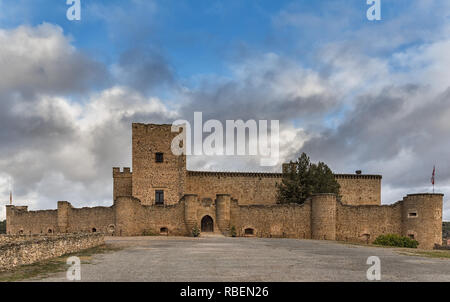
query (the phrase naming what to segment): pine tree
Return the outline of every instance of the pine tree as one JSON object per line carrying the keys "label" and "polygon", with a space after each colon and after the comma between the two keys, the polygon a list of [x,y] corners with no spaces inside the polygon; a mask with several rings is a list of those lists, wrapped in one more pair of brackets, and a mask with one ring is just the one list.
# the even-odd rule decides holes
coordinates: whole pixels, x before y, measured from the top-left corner
{"label": "pine tree", "polygon": [[309,157],[303,152],[296,162],[290,162],[287,169],[283,173],[282,183],[277,185],[277,202],[281,204],[286,203],[295,203],[302,204],[315,193],[334,193],[339,197],[340,186],[335,179],[334,175],[330,168],[325,163],[321,162],[317,164],[311,163]]}

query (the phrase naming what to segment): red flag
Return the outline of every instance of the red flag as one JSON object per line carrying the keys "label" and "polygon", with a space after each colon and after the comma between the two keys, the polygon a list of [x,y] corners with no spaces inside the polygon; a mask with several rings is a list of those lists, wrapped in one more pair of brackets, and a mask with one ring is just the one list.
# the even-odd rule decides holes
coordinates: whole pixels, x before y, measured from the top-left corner
{"label": "red flag", "polygon": [[434,186],[435,182],[435,165],[433,168],[432,179],[431,177],[431,182]]}

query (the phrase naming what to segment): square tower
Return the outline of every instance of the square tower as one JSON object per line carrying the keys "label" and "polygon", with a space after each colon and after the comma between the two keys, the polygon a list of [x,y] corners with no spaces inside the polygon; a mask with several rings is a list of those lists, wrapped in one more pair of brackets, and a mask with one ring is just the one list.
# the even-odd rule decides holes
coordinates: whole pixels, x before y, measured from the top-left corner
{"label": "square tower", "polygon": [[163,125],[132,123],[132,193],[133,197],[140,199],[143,205],[149,205],[158,204],[171,205],[179,202],[185,191],[186,167],[186,155],[174,155],[171,150],[172,140],[180,133],[171,132],[171,125],[167,124]]}

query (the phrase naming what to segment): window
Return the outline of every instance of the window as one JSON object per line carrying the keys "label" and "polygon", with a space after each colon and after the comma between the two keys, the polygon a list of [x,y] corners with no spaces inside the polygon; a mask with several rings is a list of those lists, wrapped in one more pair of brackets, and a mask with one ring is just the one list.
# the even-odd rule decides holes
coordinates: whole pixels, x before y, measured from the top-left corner
{"label": "window", "polygon": [[410,218],[414,218],[417,217],[417,212],[411,212],[409,213],[408,214],[409,219]]}
{"label": "window", "polygon": [[254,235],[254,229],[250,228],[246,228],[244,231],[245,235]]}
{"label": "window", "polygon": [[164,191],[162,190],[156,190],[155,193],[155,204],[158,205],[163,205],[164,203]]}
{"label": "window", "polygon": [[96,228],[92,228],[92,232],[94,233],[97,232]]}
{"label": "window", "polygon": [[164,159],[163,153],[156,153],[155,160],[157,163],[163,163]]}
{"label": "window", "polygon": [[168,233],[168,228],[167,227],[164,227],[160,228],[160,234],[164,234],[167,235]]}
{"label": "window", "polygon": [[408,237],[413,240],[415,239],[415,238],[414,234],[409,234]]}

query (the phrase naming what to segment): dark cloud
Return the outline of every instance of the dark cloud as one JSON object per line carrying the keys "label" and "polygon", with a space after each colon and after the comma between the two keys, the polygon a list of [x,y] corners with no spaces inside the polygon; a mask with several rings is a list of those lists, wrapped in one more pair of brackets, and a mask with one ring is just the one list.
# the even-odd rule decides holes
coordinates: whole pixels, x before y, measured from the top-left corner
{"label": "dark cloud", "polygon": [[412,190],[428,185],[433,165],[437,163],[441,172],[440,177],[441,183],[448,183],[450,179],[450,167],[445,150],[450,150],[450,111],[448,105],[450,101],[450,89],[437,96],[429,97],[426,88],[421,88],[415,85],[406,86],[386,88],[377,95],[367,95],[360,97],[356,105],[343,119],[343,123],[336,129],[330,129],[306,142],[302,150],[312,155],[314,159],[328,161],[336,170],[344,172],[352,172],[359,168],[365,168],[367,172],[383,173],[386,181],[390,186],[408,188]]}
{"label": "dark cloud", "polygon": [[186,92],[184,96],[186,100],[180,110],[180,114],[189,118],[194,111],[202,112],[205,119],[232,120],[241,119],[245,120],[254,119],[280,120],[282,122],[286,122],[292,119],[301,118],[306,120],[319,117],[337,106],[337,96],[329,92],[326,82],[315,73],[304,69],[295,63],[272,54],[267,56],[259,56],[251,60],[240,62],[240,65],[233,78],[213,83],[206,81],[200,85],[200,88]]}
{"label": "dark cloud", "polygon": [[32,100],[36,94],[79,94],[106,83],[109,77],[105,66],[91,59],[73,48],[59,27],[45,23],[36,27],[22,26],[12,30],[1,30],[0,41],[0,58],[2,58],[2,67],[0,86],[0,92],[5,103],[5,97],[21,95],[26,99]]}
{"label": "dark cloud", "polygon": [[140,91],[147,92],[156,86],[167,85],[169,86],[174,84],[174,77],[172,69],[163,55],[152,49],[135,48],[127,51],[122,54],[119,59],[118,66],[117,82],[134,88]]}

